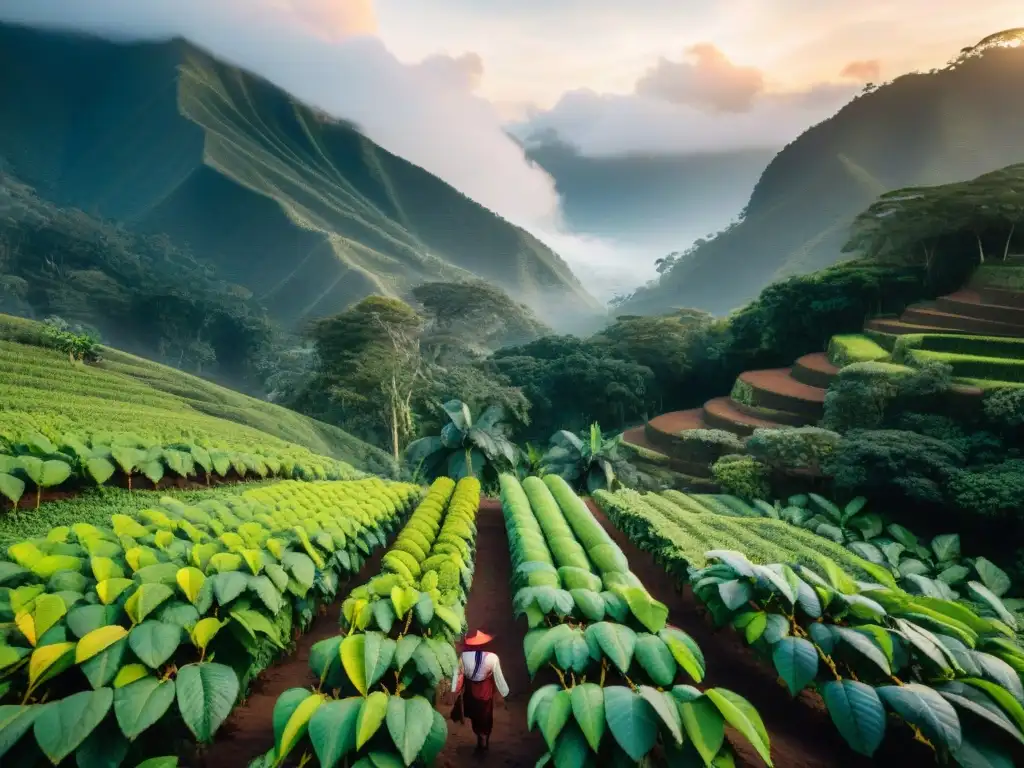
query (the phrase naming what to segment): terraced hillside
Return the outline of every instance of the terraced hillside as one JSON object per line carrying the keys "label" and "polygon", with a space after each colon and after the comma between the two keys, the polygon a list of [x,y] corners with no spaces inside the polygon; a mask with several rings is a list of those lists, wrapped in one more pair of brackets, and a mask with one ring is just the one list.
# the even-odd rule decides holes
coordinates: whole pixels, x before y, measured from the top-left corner
{"label": "terraced hillside", "polygon": [[624,440],[644,463],[682,475],[685,486],[712,490],[710,465],[729,449],[712,447],[695,439],[695,430],[718,429],[737,435],[736,452],[743,450],[739,440],[753,433],[755,429],[813,425],[822,419],[826,391],[842,366],[856,362],[877,362],[906,367],[936,360],[951,364],[956,382],[951,397],[974,400],[992,388],[1024,386],[1024,289],[1024,267],[1011,262],[979,268],[966,287],[945,297],[908,307],[899,318],[878,318],[867,321],[863,334],[833,336],[827,351],[804,354],[789,368],[747,371],[738,376],[730,395],[711,399],[700,408],[663,414],[624,433]]}
{"label": "terraced hillside", "polygon": [[0,439],[21,440],[30,434],[41,433],[53,439],[72,431],[84,438],[95,432],[131,433],[170,443],[195,439],[208,440],[228,450],[329,457],[364,471],[390,476],[395,471],[389,455],[332,425],[324,424],[284,408],[243,395],[169,367],[105,347],[102,360],[94,365],[71,364],[64,353],[38,346],[38,324],[0,315]]}
{"label": "terraced hillside", "polygon": [[20,75],[0,80],[0,151],[18,176],[50,200],[124,222],[145,232],[164,233],[213,265],[221,278],[246,286],[285,324],[328,315],[371,293],[397,295],[419,282],[473,275],[491,281],[550,319],[553,306],[563,315],[600,313],[602,307],[584,290],[563,261],[538,240],[470,200],[429,173],[383,150],[352,127],[306,106],[267,81],[222,62],[186,42],[122,44],[0,25],[0,69]]}

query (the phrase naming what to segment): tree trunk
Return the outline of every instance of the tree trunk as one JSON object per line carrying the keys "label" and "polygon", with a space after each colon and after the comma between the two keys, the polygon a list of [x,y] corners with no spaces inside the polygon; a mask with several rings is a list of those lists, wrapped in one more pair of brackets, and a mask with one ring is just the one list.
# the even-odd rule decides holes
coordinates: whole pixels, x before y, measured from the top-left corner
{"label": "tree trunk", "polygon": [[1005,244],[1003,256],[1004,263],[1007,260],[1012,238],[1014,234],[1016,222],[1013,222],[1011,225],[1010,231]]}
{"label": "tree trunk", "polygon": [[980,260],[981,264],[985,263],[985,256],[983,248],[982,242],[979,235],[975,233],[977,243],[979,252]]}
{"label": "tree trunk", "polygon": [[393,389],[390,399],[391,415],[391,426],[393,449],[393,457],[396,463],[399,462],[399,438],[397,405],[395,400],[394,391]]}

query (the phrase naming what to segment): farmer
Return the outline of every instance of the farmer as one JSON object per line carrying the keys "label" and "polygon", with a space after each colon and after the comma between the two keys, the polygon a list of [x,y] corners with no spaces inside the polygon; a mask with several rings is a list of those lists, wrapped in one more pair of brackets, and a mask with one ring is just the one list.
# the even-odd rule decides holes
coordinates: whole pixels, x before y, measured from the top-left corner
{"label": "farmer", "polygon": [[477,751],[489,749],[489,739],[493,724],[493,711],[495,687],[505,699],[508,695],[508,687],[502,673],[498,656],[484,649],[494,639],[479,629],[465,638],[459,664],[452,681],[452,689],[458,697],[452,716],[453,720],[462,722],[462,714],[470,719],[473,731],[477,736]]}

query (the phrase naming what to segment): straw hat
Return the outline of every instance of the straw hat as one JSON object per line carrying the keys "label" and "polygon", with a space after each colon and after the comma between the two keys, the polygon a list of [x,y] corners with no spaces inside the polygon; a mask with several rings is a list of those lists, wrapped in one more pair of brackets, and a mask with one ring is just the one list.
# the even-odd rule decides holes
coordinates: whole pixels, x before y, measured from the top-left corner
{"label": "straw hat", "polygon": [[476,648],[481,647],[491,642],[495,638],[479,630],[477,630],[463,640],[464,645],[469,648]]}

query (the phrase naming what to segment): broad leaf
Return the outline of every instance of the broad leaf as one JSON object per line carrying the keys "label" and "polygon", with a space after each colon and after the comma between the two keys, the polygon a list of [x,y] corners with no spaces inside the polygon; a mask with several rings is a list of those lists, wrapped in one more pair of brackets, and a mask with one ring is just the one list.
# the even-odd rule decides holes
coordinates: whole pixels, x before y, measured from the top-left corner
{"label": "broad leaf", "polygon": [[1008,575],[1001,569],[990,561],[983,557],[978,557],[974,564],[983,584],[997,597],[1002,597],[1009,589],[1011,585],[1011,581]]}
{"label": "broad leaf", "polygon": [[636,632],[623,625],[601,622],[589,626],[585,632],[586,639],[591,648],[592,654],[596,645],[623,674],[627,673],[632,660],[636,641]]}
{"label": "broad leaf", "polygon": [[392,695],[388,701],[386,719],[388,730],[406,766],[411,766],[425,743],[433,725],[433,707],[425,698],[418,696],[407,699]]}
{"label": "broad leaf", "polygon": [[21,738],[33,725],[34,721],[44,709],[45,705],[0,705],[0,759],[4,756]]}
{"label": "broad leaf", "polygon": [[366,634],[349,634],[342,642],[340,646],[340,657],[345,671],[349,679],[357,690],[365,697],[368,693],[368,687],[366,661]]}
{"label": "broad leaf", "polygon": [[960,558],[961,548],[959,533],[938,535],[931,541],[931,547],[937,559],[941,563],[949,563]]}
{"label": "broad leaf", "polygon": [[291,752],[299,741],[306,735],[310,719],[317,710],[326,700],[326,696],[318,693],[311,693],[304,689],[291,689],[302,691],[302,699],[298,701],[292,706],[292,702],[283,695],[279,699],[275,706],[273,719],[275,738],[275,752],[279,761],[283,761]]}
{"label": "broad leaf", "polygon": [[336,701],[329,701],[318,708],[309,721],[308,733],[315,752],[322,768],[332,768],[347,755],[355,750],[357,724],[363,703],[363,697],[351,697]]}
{"label": "broad leaf", "polygon": [[177,625],[151,620],[135,626],[132,630],[128,638],[129,645],[139,660],[152,669],[158,669],[171,658],[181,643],[182,635],[182,629]]}
{"label": "broad leaf", "polygon": [[885,710],[879,697],[874,688],[866,684],[850,680],[824,682],[820,689],[827,708],[833,721],[840,733],[855,752],[871,757],[880,745],[884,737],[886,722]]}
{"label": "broad leaf", "polygon": [[386,717],[389,695],[377,690],[366,697],[357,719],[356,740],[356,750],[360,749],[376,734]]}
{"label": "broad leaf", "polygon": [[100,723],[104,719],[112,704],[114,691],[108,687],[97,690],[77,693],[50,704],[44,708],[34,721],[34,734],[39,747],[55,766],[77,749]]}
{"label": "broad leaf", "polygon": [[637,636],[634,654],[636,660],[645,671],[655,685],[661,688],[670,687],[675,679],[677,666],[674,657],[665,642],[655,635],[643,634]]}
{"label": "broad leaf", "polygon": [[770,768],[772,764],[770,756],[770,742],[767,732],[759,715],[754,707],[742,697],[726,689],[711,688],[705,691],[705,695],[713,702],[727,722],[738,731],[747,739]]}
{"label": "broad leaf", "polygon": [[667,627],[659,633],[659,637],[664,641],[678,664],[696,683],[702,682],[705,672],[705,662],[703,654],[699,647],[688,634],[675,627]]}
{"label": "broad leaf", "polygon": [[725,735],[725,720],[715,704],[708,698],[702,697],[693,701],[678,704],[685,733],[704,761],[705,765],[710,765],[724,743]]}
{"label": "broad leaf", "polygon": [[618,686],[604,688],[605,711],[608,727],[617,743],[633,761],[638,762],[652,750],[657,740],[659,718],[649,703],[629,688]]}
{"label": "broad leaf", "polygon": [[175,698],[175,682],[171,680],[161,681],[154,677],[148,676],[126,686],[114,690],[113,704],[116,718],[119,726],[125,737],[132,741],[160,720],[170,707]]}
{"label": "broad leaf", "polygon": [[176,680],[176,689],[178,708],[187,727],[200,742],[210,741],[233,707],[238,697],[240,687],[238,677],[230,667],[213,663],[188,664],[179,669]]}
{"label": "broad leaf", "polygon": [[818,672],[819,656],[813,644],[804,638],[786,637],[781,640],[774,646],[772,658],[779,675],[783,679],[792,695],[796,695],[813,681]]}
{"label": "broad leaf", "polygon": [[918,727],[931,742],[954,752],[961,746],[962,734],[959,719],[953,706],[932,688],[915,683],[909,683],[901,686],[884,686],[877,689],[877,693],[887,706],[908,722]]}
{"label": "broad leaf", "polygon": [[601,687],[593,683],[584,683],[575,686],[571,691],[570,697],[573,715],[590,747],[595,753],[599,751],[606,725],[605,714],[604,695]]}

